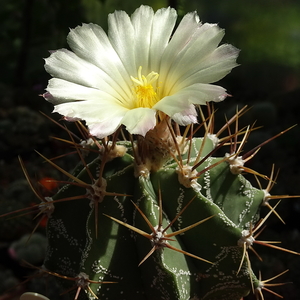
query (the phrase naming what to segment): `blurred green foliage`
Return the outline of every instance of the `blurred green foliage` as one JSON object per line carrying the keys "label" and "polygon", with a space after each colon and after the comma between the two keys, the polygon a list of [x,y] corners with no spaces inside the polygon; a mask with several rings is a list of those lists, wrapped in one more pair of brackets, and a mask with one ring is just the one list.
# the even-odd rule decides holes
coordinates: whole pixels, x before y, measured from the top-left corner
{"label": "blurred green foliage", "polygon": [[155,9],[175,3],[181,16],[189,11],[197,10],[202,20],[208,22],[218,22],[220,26],[226,28],[226,40],[242,49],[241,58],[243,62],[268,63],[288,67],[296,71],[300,66],[300,1],[258,0],[247,1],[233,0],[228,1],[214,0],[209,1],[191,0],[168,1],[164,0],[131,0],[125,1],[117,0],[16,0],[3,3],[0,9],[1,28],[0,35],[0,58],[1,66],[0,89],[4,84],[11,87],[42,84],[46,85],[47,76],[43,70],[43,58],[48,56],[48,50],[66,47],[66,36],[70,28],[77,26],[84,22],[92,22],[97,23],[107,29],[107,14],[117,9],[132,13],[141,3],[150,5]]}
{"label": "blurred green foliage", "polygon": [[296,68],[300,68],[300,2],[296,0],[292,1],[270,0],[253,0],[249,1],[231,0],[227,1],[213,0],[208,2],[195,0],[184,1],[186,10],[191,10],[197,8],[201,17],[205,21],[219,23],[221,27],[226,28],[226,36],[230,42],[234,41],[243,50],[242,55],[246,61],[276,64]]}

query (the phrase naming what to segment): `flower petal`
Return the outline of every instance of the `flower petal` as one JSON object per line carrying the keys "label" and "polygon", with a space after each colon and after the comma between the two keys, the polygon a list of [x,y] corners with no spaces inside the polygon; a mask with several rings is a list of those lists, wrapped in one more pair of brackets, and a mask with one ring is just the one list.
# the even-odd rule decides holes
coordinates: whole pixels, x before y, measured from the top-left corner
{"label": "flower petal", "polygon": [[[161,74],[160,78],[164,85],[160,92],[162,96],[171,95],[181,89],[198,82],[205,83],[210,83],[215,82],[224,77],[231,69],[237,65],[235,62],[239,51],[234,47],[230,45],[225,45],[217,47],[224,35],[224,30],[219,28],[216,24],[204,24],[198,23],[199,17],[194,13],[186,15],[180,23],[164,53],[162,60]],[[189,33],[186,32],[189,28]],[[218,66],[213,68],[216,64]],[[186,38],[188,35],[189,39]]]}
{"label": "flower petal", "polygon": [[[224,35],[224,30],[220,29],[216,24],[210,24],[206,23],[204,24],[199,23],[197,27],[193,26],[195,30],[189,33],[190,39],[187,41],[182,38],[181,44],[178,45],[177,48],[173,46],[173,37],[171,40],[166,50],[162,59],[162,64],[170,66],[166,83],[168,86],[170,81],[175,82],[186,74],[190,74],[190,69],[194,69],[201,61],[205,60],[208,55],[217,47]],[[168,60],[168,56],[172,56],[172,63]],[[171,55],[172,51],[174,53]],[[178,44],[178,41],[175,42]],[[177,29],[175,33],[176,35]]]}
{"label": "flower petal", "polygon": [[197,113],[194,105],[190,105],[190,107],[184,111],[179,113],[175,113],[172,117],[173,120],[180,125],[184,126],[188,125],[192,123],[197,123]]}
{"label": "flower petal", "polygon": [[46,92],[45,96],[46,100],[56,105],[57,104],[65,102],[69,102],[81,100],[85,100],[89,101],[90,100],[94,101],[99,100],[98,106],[100,104],[100,99],[104,99],[101,101],[108,101],[117,102],[117,100],[112,96],[98,89],[93,88],[84,86],[77,84],[61,79],[55,78],[50,79],[48,85],[47,90],[51,96],[50,98]]}
{"label": "flower petal", "polygon": [[111,44],[120,58],[130,76],[136,77],[138,69],[141,65],[146,74],[154,71],[158,71],[160,64],[160,59],[164,50],[167,46],[174,27],[176,22],[177,15],[175,10],[170,8],[158,10],[154,15],[153,9],[151,7],[142,5],[132,14],[131,19],[125,12],[119,11],[109,15],[109,27],[108,34]]}
{"label": "flower petal", "polygon": [[127,111],[127,112],[122,121],[122,125],[123,123],[125,125],[127,130],[132,134],[139,134],[143,136],[145,136],[147,132],[151,129],[153,129],[156,124],[156,112],[154,109],[146,108],[138,108]]}
{"label": "flower petal", "polygon": [[144,72],[149,73],[148,65],[149,59],[149,55],[151,39],[151,30],[153,21],[154,13],[153,9],[148,6],[141,6],[132,14],[131,19],[132,25],[134,29],[134,38],[137,48],[136,46],[134,50],[136,65],[137,67],[142,66]]}
{"label": "flower petal", "polygon": [[103,90],[117,98],[122,99],[124,94],[124,90],[119,88],[121,87],[115,84],[114,79],[92,64],[86,61],[79,57],[74,53],[70,51],[65,49],[61,49],[51,54],[49,58],[45,59],[46,62],[45,67],[46,71],[54,77],[62,79],[69,82],[88,87],[91,87],[96,89]]}
{"label": "flower petal", "polygon": [[[216,24],[207,24],[209,23],[201,24],[196,21],[200,18],[195,14],[188,14],[179,25],[166,49],[162,58],[162,68],[161,72],[162,74],[161,78],[165,83],[166,87],[172,87],[174,83],[187,73],[190,74],[190,69],[193,68],[206,58],[219,44],[224,35],[224,30],[220,29]],[[165,94],[169,94],[169,91],[165,89]],[[191,31],[186,33],[187,27]],[[183,23],[183,26],[179,26]]]}
{"label": "flower petal", "polygon": [[139,66],[136,66],[135,55],[135,48],[136,46],[134,37],[134,29],[132,25],[131,21],[128,15],[123,11],[117,11],[112,14],[109,14],[108,19],[108,37],[112,46],[118,55],[128,74],[135,75]]}
{"label": "flower petal", "polygon": [[147,74],[153,71],[158,71],[162,53],[167,46],[178,15],[175,10],[170,8],[162,9],[158,10],[154,15],[153,9],[147,6],[142,6],[136,10],[131,17],[133,28],[134,26],[135,42],[138,47],[135,47],[135,52],[136,66],[143,66],[143,71]]}
{"label": "flower petal", "polygon": [[126,95],[130,94],[131,90],[130,89],[131,85],[130,74],[126,70],[120,58],[112,46],[104,30],[99,26],[95,24],[83,24],[82,26],[78,26],[74,29],[71,30],[67,38],[68,43],[73,51],[81,58],[93,64],[103,71],[107,76],[109,80],[109,84],[117,85],[119,90],[123,90]]}
{"label": "flower petal", "polygon": [[210,101],[214,101],[216,102],[224,100],[228,94],[227,94],[225,89],[219,86],[207,84],[202,84],[198,83],[188,87],[171,96],[168,96],[159,101],[153,108],[162,111],[166,114],[173,118],[176,113],[181,113],[181,115],[185,111],[190,109],[190,104],[196,104],[203,105]]}
{"label": "flower petal", "polygon": [[[192,33],[194,33],[201,24],[199,24],[199,18],[195,11],[194,13],[189,13],[185,15],[179,24],[166,49],[164,52],[162,59],[162,63],[163,67],[161,72],[166,71],[164,72],[168,73],[169,69],[175,61],[176,56],[181,52],[184,47],[188,44],[192,37]],[[163,72],[162,75],[166,75]]]}
{"label": "flower petal", "polygon": [[110,135],[116,131],[119,128],[122,117],[121,116],[113,118],[110,122],[106,121],[99,123],[95,123],[88,125],[89,129],[91,135],[101,139]]}
{"label": "flower petal", "polygon": [[233,68],[237,66],[236,59],[239,53],[239,50],[231,45],[225,44],[216,49],[200,63],[195,65],[195,67],[189,70],[189,73],[187,73],[177,80],[176,84],[174,84],[175,88],[170,91],[171,94],[181,89],[189,86],[199,82],[206,84],[215,82],[221,79],[227,75]]}
{"label": "flower petal", "polygon": [[153,71],[158,72],[161,62],[161,58],[170,40],[170,38],[177,20],[177,15],[176,10],[169,7],[170,8],[164,8],[160,9],[155,13],[152,26],[151,39],[149,60],[149,72]]}
{"label": "flower petal", "polygon": [[78,118],[86,121],[87,125],[91,125],[91,124],[107,122],[108,123],[114,122],[114,119],[122,119],[128,110],[121,106],[108,101],[104,102],[99,105],[99,101],[91,100],[89,101],[85,101],[69,102],[60,104],[55,106],[54,112],[56,112],[64,116],[71,118]]}

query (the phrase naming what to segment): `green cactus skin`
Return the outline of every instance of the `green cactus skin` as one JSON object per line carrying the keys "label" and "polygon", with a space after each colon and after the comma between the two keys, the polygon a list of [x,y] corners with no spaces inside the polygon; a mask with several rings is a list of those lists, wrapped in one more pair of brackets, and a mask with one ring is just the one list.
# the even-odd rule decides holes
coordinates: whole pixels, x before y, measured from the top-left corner
{"label": "green cactus skin", "polygon": [[[147,172],[142,164],[137,164],[137,155],[138,149],[128,142],[119,142],[115,148],[123,151],[99,150],[99,155],[92,152],[85,157],[86,167],[81,162],[73,172],[80,184],[72,182],[62,188],[53,198],[54,209],[48,221],[47,232],[49,244],[44,265],[45,269],[59,277],[60,282],[66,290],[79,286],[86,292],[80,292],[79,299],[120,299],[147,299],[194,300],[199,299],[238,300],[250,293],[252,289],[261,288],[261,283],[252,272],[244,251],[244,233],[258,221],[260,208],[265,196],[264,191],[255,188],[240,174],[233,174],[228,160],[210,155],[215,147],[213,140],[207,137],[186,139],[185,147],[180,144],[180,154],[175,158],[164,159],[164,164],[153,171]],[[138,230],[149,235],[153,234],[146,218],[156,230],[159,225],[165,228],[174,221],[164,234],[172,236],[167,243],[180,251],[169,248],[160,242],[156,242],[140,234]],[[180,234],[172,233],[194,224],[209,217],[210,219]],[[195,170],[191,174],[198,173],[198,178],[190,180],[189,170],[196,164]],[[200,148],[202,158],[207,156],[203,163],[196,165]],[[148,258],[144,259],[154,245],[159,245]],[[77,196],[82,196],[76,200],[66,200]],[[77,277],[77,281],[68,279]],[[99,175],[102,183],[98,184]],[[163,209],[160,211],[160,200]]]}

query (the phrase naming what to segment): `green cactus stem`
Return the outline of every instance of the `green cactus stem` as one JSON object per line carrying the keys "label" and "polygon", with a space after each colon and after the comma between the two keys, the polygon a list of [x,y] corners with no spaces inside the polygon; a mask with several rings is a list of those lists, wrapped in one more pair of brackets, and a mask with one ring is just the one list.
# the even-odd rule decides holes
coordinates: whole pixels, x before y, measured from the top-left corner
{"label": "green cactus stem", "polygon": [[[44,209],[51,205],[52,210],[45,210],[49,217],[47,228],[48,248],[43,267],[44,272],[57,277],[63,288],[77,293],[77,299],[126,299],[215,300],[239,300],[253,291],[260,295],[269,283],[258,279],[252,270],[248,252],[257,241],[254,236],[270,214],[275,212],[275,206],[261,222],[260,209],[270,197],[271,182],[265,190],[253,187],[241,172],[257,173],[246,168],[239,154],[251,130],[239,130],[222,139],[212,133],[210,125],[203,121],[206,128],[204,137],[193,137],[194,130],[192,125],[181,135],[177,127],[167,120],[144,137],[131,137],[131,141],[118,141],[117,133],[110,139],[99,141],[94,138],[78,145],[72,140],[81,160],[71,173],[61,170],[71,179],[52,197],[42,203]],[[216,156],[216,151],[230,142],[230,153],[222,157]],[[228,123],[236,122],[242,113],[238,112]],[[48,160],[52,166],[61,169],[56,164]],[[274,169],[269,180],[273,180]],[[241,143],[238,149],[238,138]]]}

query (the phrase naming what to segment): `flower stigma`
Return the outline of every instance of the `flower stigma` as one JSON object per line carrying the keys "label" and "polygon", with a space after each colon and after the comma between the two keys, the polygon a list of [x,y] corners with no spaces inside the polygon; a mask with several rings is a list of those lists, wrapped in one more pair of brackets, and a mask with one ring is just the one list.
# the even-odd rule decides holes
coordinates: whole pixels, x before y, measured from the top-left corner
{"label": "flower stigma", "polygon": [[141,74],[142,70],[142,69],[141,65],[138,70],[138,77],[136,78],[132,76],[131,75],[131,80],[137,85],[134,87],[135,97],[136,97],[135,102],[134,108],[140,108],[138,107],[148,108],[152,108],[159,100],[156,92],[154,86],[153,88],[153,83],[155,83],[159,76],[159,74],[153,71],[146,76],[145,76]]}

